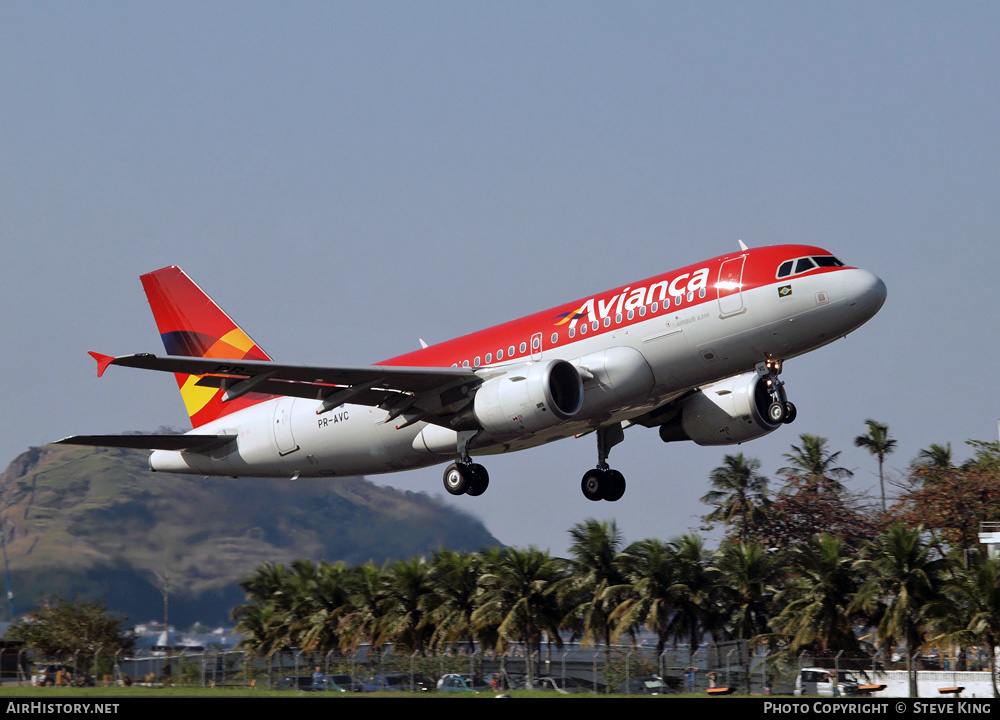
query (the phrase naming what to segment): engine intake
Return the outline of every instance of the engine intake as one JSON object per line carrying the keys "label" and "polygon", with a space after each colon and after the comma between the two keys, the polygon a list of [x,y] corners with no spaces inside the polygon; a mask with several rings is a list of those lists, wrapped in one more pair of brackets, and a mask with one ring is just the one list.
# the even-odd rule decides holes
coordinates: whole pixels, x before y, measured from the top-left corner
{"label": "engine intake", "polygon": [[491,435],[500,436],[539,431],[555,425],[574,416],[581,408],[584,395],[582,379],[575,366],[564,360],[553,360],[546,363],[529,363],[511,368],[505,375],[488,380],[477,390],[473,405],[476,421]]}

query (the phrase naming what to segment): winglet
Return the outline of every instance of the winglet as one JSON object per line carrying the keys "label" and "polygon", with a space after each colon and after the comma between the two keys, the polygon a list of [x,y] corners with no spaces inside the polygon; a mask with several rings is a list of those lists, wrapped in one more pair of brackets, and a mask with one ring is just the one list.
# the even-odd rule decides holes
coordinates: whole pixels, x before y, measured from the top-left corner
{"label": "winglet", "polygon": [[98,378],[102,377],[105,371],[110,364],[112,364],[115,358],[112,356],[105,355],[94,351],[89,351],[88,354],[92,356],[97,361],[98,369]]}

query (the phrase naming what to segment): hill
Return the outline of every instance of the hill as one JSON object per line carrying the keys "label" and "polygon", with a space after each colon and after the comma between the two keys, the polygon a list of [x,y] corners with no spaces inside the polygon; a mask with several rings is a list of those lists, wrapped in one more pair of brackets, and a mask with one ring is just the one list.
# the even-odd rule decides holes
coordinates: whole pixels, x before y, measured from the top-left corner
{"label": "hill", "polygon": [[149,472],[146,451],[52,445],[30,449],[14,460],[0,477],[0,516],[18,613],[26,610],[47,593],[105,599],[111,609],[127,614],[135,622],[163,617],[163,584],[169,587],[170,621],[182,627],[196,620],[213,625],[225,621],[232,606],[244,600],[237,583],[263,562],[288,562],[294,558],[362,563],[420,556],[442,546],[471,552],[498,543],[476,519],[447,507],[424,493],[404,492],[376,486],[362,478],[280,480],[215,478]]}

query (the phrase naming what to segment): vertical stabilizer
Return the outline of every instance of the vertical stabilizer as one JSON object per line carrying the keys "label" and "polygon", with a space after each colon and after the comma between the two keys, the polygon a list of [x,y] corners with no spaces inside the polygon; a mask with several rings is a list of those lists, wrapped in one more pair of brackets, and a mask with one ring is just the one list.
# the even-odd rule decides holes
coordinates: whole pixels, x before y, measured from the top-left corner
{"label": "vertical stabilizer", "polygon": [[[169,266],[140,277],[163,343],[168,355],[242,360],[246,359],[270,361],[270,357],[178,266]],[[273,396],[250,392],[229,402],[223,402],[224,389],[197,385],[200,376],[176,374],[178,385],[192,424],[196,428],[218,418],[269,399]]]}

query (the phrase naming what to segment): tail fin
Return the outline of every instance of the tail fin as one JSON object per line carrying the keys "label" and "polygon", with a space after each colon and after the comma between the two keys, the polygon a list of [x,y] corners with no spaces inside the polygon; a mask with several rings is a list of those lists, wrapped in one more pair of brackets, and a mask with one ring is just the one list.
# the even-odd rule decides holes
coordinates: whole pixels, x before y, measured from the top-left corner
{"label": "tail fin", "polygon": [[[270,357],[178,266],[169,266],[140,277],[166,351],[170,355],[242,360],[247,359],[270,361]],[[197,428],[213,420],[266,400],[272,396],[256,393],[250,393],[223,404],[224,389],[198,385],[199,376],[175,374],[182,397],[193,426]]]}

